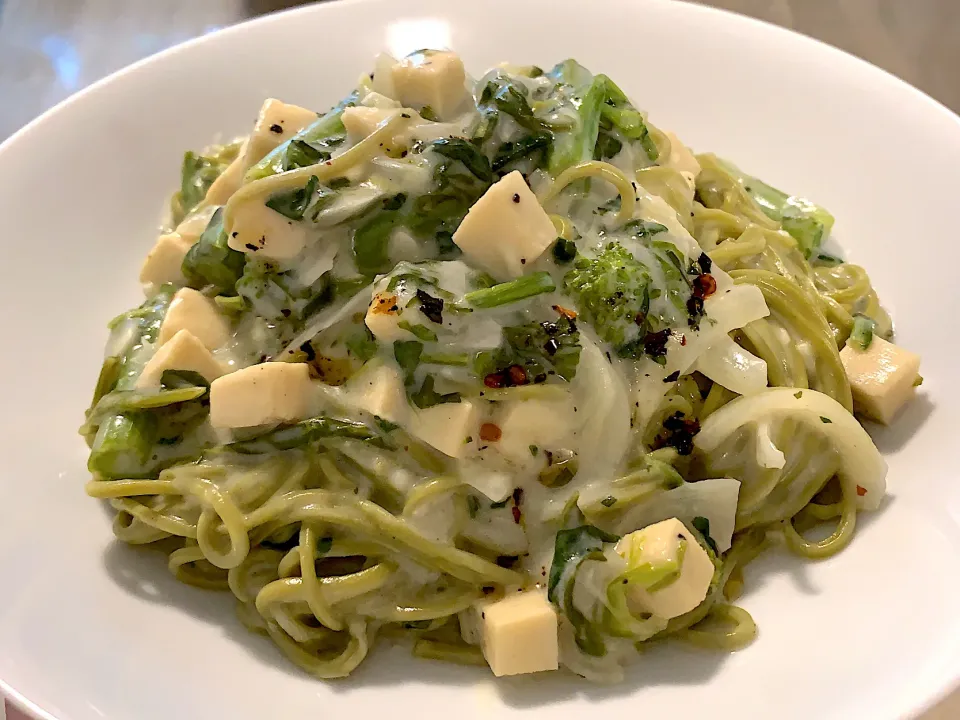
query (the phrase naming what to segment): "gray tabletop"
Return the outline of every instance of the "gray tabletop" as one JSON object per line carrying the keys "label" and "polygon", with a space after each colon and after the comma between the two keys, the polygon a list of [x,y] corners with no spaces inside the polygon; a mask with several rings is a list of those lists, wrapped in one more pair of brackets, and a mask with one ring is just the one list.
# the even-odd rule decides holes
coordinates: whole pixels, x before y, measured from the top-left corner
{"label": "gray tabletop", "polygon": [[[257,15],[301,4],[296,0],[0,0],[0,141],[27,122],[77,90],[123,66],[176,43]],[[955,111],[960,112],[960,82],[956,79],[960,63],[960,0],[701,0],[706,4],[730,9],[794,29],[823,40],[869,60],[917,86]],[[942,720],[960,717],[960,691],[923,719]]]}

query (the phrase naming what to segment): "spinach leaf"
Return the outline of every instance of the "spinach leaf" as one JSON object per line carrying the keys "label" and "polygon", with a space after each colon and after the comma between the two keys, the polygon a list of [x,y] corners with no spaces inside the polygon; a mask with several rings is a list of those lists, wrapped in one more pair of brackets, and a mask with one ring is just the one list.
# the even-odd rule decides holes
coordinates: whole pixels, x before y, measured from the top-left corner
{"label": "spinach leaf", "polygon": [[197,289],[213,286],[220,295],[235,295],[235,286],[243,272],[245,261],[244,254],[230,248],[227,243],[227,235],[223,227],[222,208],[218,208],[212,217],[207,227],[198,240],[185,255],[182,265],[182,271],[190,287]]}

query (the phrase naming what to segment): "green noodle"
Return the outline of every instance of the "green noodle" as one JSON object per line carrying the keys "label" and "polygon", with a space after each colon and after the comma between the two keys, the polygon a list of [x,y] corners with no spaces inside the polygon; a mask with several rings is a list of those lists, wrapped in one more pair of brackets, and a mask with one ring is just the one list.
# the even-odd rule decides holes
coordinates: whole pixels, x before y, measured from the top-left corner
{"label": "green noodle", "polygon": [[[600,585],[585,592],[601,604],[584,610],[580,596],[557,600],[561,664],[601,682],[617,678],[623,652],[671,637],[705,648],[732,652],[753,642],[758,628],[746,610],[731,604],[745,589],[744,567],[775,541],[807,560],[830,557],[852,541],[863,494],[876,490],[857,468],[883,465],[854,420],[851,386],[839,354],[860,315],[888,339],[893,326],[863,268],[822,255],[801,231],[828,233],[833,218],[792,197],[790,209],[822,224],[797,226],[797,216],[772,208],[751,180],[711,153],[694,156],[630,105],[610,81],[568,61],[546,74],[501,69],[485,77],[464,117],[436,127],[410,108],[384,110],[369,135],[355,142],[337,118],[328,137],[277,147],[269,177],[248,176],[207,231],[223,241],[245,210],[265,205],[339,247],[336,261],[305,252],[293,268],[218,245],[207,250],[244,274],[215,299],[231,309],[232,356],[240,368],[273,357],[265,348],[293,348],[283,359],[308,362],[322,396],[323,432],[270,426],[215,434],[208,421],[211,394],[207,379],[170,377],[164,408],[145,403],[121,417],[124,436],[107,437],[108,413],[88,411],[82,432],[92,449],[87,495],[111,504],[117,539],[165,552],[172,576],[189,585],[233,593],[243,626],[270,637],[284,655],[316,678],[338,678],[356,670],[378,637],[409,640],[416,657],[470,665],[485,665],[485,654],[467,627],[476,608],[516,591],[554,582],[544,549],[559,563],[561,534],[590,527],[589,550],[569,574],[574,590],[622,560],[607,534],[628,535],[638,511],[703,487],[697,481],[734,478],[739,484],[726,538],[713,538],[703,516],[684,519],[715,568],[700,605],[671,619],[636,612],[626,597]],[[538,262],[554,289],[505,308],[472,308],[464,293],[502,281],[473,266],[457,277],[456,230],[494,177],[522,171],[560,239]],[[351,380],[379,367],[397,369],[408,414],[475,404],[487,420],[461,439],[472,465],[426,441],[417,426],[351,406]],[[92,405],[120,409],[158,344],[156,334],[172,290],[167,284],[158,298],[118,318]],[[543,407],[542,422],[579,412],[575,451],[536,438],[478,473],[490,446],[502,450],[506,409]],[[349,297],[359,288],[397,299],[415,285],[403,308],[420,308],[433,324],[409,325],[401,342],[384,344]],[[675,360],[703,337],[699,354],[733,350],[765,367],[767,389],[741,395],[719,382],[698,356]],[[444,326],[426,312],[431,308],[448,324],[493,322],[498,344],[424,349]],[[365,242],[389,257],[390,281],[358,274]],[[203,187],[235,157],[236,144],[211,159],[183,187]],[[725,294],[740,301],[743,318],[710,335]],[[416,245],[415,260],[390,255],[398,228]],[[144,441],[137,463],[108,443]],[[590,276],[604,251],[611,251],[606,277]],[[573,345],[576,376],[558,360]],[[172,202],[178,219],[188,199],[181,190]],[[370,181],[384,162],[398,175]],[[551,166],[560,141],[570,162]],[[338,362],[346,369],[336,381],[323,374]],[[337,111],[367,95],[371,79]],[[298,273],[315,265],[324,271],[302,282]],[[590,91],[568,98],[587,74]],[[768,315],[742,309],[763,299]]]}

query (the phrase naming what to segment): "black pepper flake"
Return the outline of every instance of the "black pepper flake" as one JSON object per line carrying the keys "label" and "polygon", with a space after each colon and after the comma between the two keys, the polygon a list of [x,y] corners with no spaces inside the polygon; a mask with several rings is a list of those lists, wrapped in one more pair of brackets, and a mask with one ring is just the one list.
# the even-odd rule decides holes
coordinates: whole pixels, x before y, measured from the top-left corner
{"label": "black pepper flake", "polygon": [[710,273],[712,269],[712,260],[706,253],[702,253],[698,260],[700,267],[702,273]]}
{"label": "black pepper flake", "polygon": [[270,128],[270,131],[274,133],[281,134],[283,133],[283,129],[281,125],[277,124],[273,124]]}
{"label": "black pepper flake", "polygon": [[670,328],[655,332],[648,333],[643,337],[644,352],[653,359],[666,356],[666,344],[671,334]]}
{"label": "black pepper flake", "polygon": [[497,557],[496,564],[502,568],[511,569],[515,566],[519,559],[519,556],[506,555],[502,555]]}
{"label": "black pepper flake", "polygon": [[519,203],[520,201],[520,196],[518,193],[514,193],[516,194],[513,194],[512,199],[514,203]]}
{"label": "black pepper flake", "polygon": [[411,117],[411,115],[407,113],[401,113],[401,117],[405,119],[410,119]]}
{"label": "black pepper flake", "polygon": [[245,244],[245,247],[251,251],[254,252],[258,251],[259,249],[257,246],[250,243],[246,243],[248,244]]}
{"label": "black pepper flake", "polygon": [[679,371],[675,371],[670,374],[665,378],[663,382],[667,383],[671,383],[677,381],[680,375]]}
{"label": "black pepper flake", "polygon": [[401,150],[400,156],[401,158],[405,158],[408,154],[408,152],[407,150],[403,150],[402,152]]}
{"label": "black pepper flake", "polygon": [[677,411],[665,419],[663,423],[663,430],[655,439],[653,445],[656,450],[665,447],[674,447],[680,455],[688,455],[692,453],[694,436],[700,431],[700,423],[695,419],[687,419],[682,411]]}
{"label": "black pepper flake", "polygon": [[291,311],[287,308],[282,308],[280,311],[284,318],[289,318],[291,314]]}
{"label": "black pepper flake", "polygon": [[316,354],[313,348],[311,343],[308,341],[300,345],[299,349],[305,353],[307,357],[307,361],[312,361],[316,358]]}
{"label": "black pepper flake", "polygon": [[416,292],[416,297],[420,303],[420,311],[431,321],[438,324],[443,324],[442,313],[445,301],[441,298],[436,298],[419,288]]}
{"label": "black pepper flake", "polygon": [[520,261],[521,264],[524,265],[526,264],[526,258],[521,258]]}
{"label": "black pepper flake", "polygon": [[559,349],[560,346],[558,341],[554,338],[549,338],[543,347],[546,353],[551,356],[554,356]]}
{"label": "black pepper flake", "polygon": [[233,233],[232,231],[232,237],[235,238],[238,236],[238,232],[234,231]]}

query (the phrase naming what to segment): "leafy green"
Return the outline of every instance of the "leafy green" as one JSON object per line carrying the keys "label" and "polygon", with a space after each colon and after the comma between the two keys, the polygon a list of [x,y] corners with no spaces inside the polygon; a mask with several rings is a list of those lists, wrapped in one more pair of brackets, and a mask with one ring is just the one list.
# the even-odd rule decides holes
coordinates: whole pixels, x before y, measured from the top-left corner
{"label": "leafy green", "polygon": [[426,342],[435,342],[438,338],[437,334],[429,328],[420,324],[412,324],[406,320],[398,322],[398,327],[411,333],[420,340]]}
{"label": "leafy green", "polygon": [[393,344],[395,358],[400,367],[408,378],[412,378],[413,374],[419,365],[423,351],[423,343],[416,341],[395,341]]}
{"label": "leafy green", "polygon": [[559,237],[553,247],[553,256],[558,264],[566,264],[574,260],[577,255],[577,247],[575,242],[571,240],[567,240]]}
{"label": "leafy green", "polygon": [[189,151],[185,153],[181,168],[181,186],[179,192],[175,194],[171,202],[173,224],[177,224],[203,201],[210,187],[237,156],[240,148],[239,142],[228,145],[217,147],[208,155],[199,154]]}
{"label": "leafy green", "polygon": [[618,538],[590,525],[584,525],[575,528],[560,530],[556,535],[554,553],[548,579],[548,598],[569,621],[573,629],[577,644],[585,653],[594,656],[603,656],[606,650],[601,634],[573,604],[573,593],[577,572],[585,560],[606,561],[603,551],[604,543],[615,543]]}
{"label": "leafy green", "polygon": [[329,159],[334,149],[345,141],[345,129],[342,122],[343,109],[356,105],[358,94],[353,92],[325,114],[271,152],[246,173],[244,181],[249,182],[271,176],[292,169],[309,166]]}
{"label": "leafy green", "polygon": [[551,149],[552,141],[551,135],[543,132],[524,136],[515,141],[508,141],[502,144],[497,148],[491,163],[493,171],[501,175],[506,173],[512,165],[526,159],[532,159],[534,167],[539,167],[541,163],[540,157]]}
{"label": "leafy green", "polygon": [[639,142],[650,161],[656,161],[659,157],[659,150],[650,135],[644,118],[641,112],[635,108],[620,88],[607,75],[600,75],[596,78],[603,83],[605,100],[601,108],[602,121],[607,129],[616,129],[629,140]]}
{"label": "leafy green", "polygon": [[781,224],[782,228],[796,240],[801,251],[808,259],[816,253],[825,238],[829,235],[834,223],[834,218],[827,210],[802,197],[791,196],[757,178],[746,174],[734,165],[724,160],[720,160],[721,166],[736,178],[750,197],[758,204],[764,214]]}
{"label": "leafy green", "polygon": [[289,320],[296,320],[308,317],[332,299],[332,291],[329,277],[325,274],[320,276],[311,286],[304,286],[298,283],[293,272],[278,272],[273,266],[250,260],[246,265],[242,274],[236,284],[236,292],[247,301],[258,316],[279,323]]}
{"label": "leafy green", "polygon": [[553,322],[531,322],[523,325],[504,327],[504,342],[495,351],[478,354],[476,365],[477,374],[484,378],[492,373],[503,373],[513,366],[521,366],[528,380],[535,383],[545,381],[548,371],[569,382],[576,374],[581,351],[580,334],[574,322],[564,316]]}
{"label": "leafy green", "polygon": [[493,183],[493,175],[489,161],[474,145],[460,138],[442,138],[424,146],[420,152],[439,155],[434,171],[434,188],[429,192],[414,199],[404,223],[414,235],[423,239],[433,239],[437,244],[440,258],[448,258],[457,255],[460,251],[452,241],[452,236],[471,207]]}
{"label": "leafy green", "polygon": [[401,225],[403,218],[401,210],[406,198],[405,194],[401,193],[382,200],[382,209],[375,211],[354,231],[352,243],[353,255],[358,271],[367,276],[388,272],[392,266],[389,255],[389,243],[390,237],[395,228]]}
{"label": "leafy green", "polygon": [[244,254],[230,248],[227,243],[227,235],[223,226],[223,208],[218,208],[198,240],[185,255],[182,265],[182,271],[188,282],[189,286],[198,289],[212,286],[219,294],[228,295],[235,294],[235,287],[244,270],[245,259]]}
{"label": "leafy green", "polygon": [[375,356],[378,349],[378,345],[376,339],[367,327],[364,324],[359,330],[347,338],[346,345],[350,353],[363,362],[367,362]]}
{"label": "leafy green", "polygon": [[265,202],[266,206],[292,220],[299,221],[303,218],[308,208],[312,207],[311,219],[315,220],[320,211],[337,195],[332,188],[321,185],[317,176],[311,176],[304,187],[293,191],[274,194]]}
{"label": "leafy green", "polygon": [[418,408],[423,409],[431,407],[443,403],[453,403],[460,402],[461,398],[460,393],[456,392],[441,394],[434,390],[434,377],[427,374],[422,383],[420,389],[410,394],[410,399]]}
{"label": "leafy green", "polygon": [[708,518],[701,516],[697,516],[693,518],[692,523],[693,527],[700,533],[705,542],[715,555],[719,556],[717,544],[710,534],[710,522]]}
{"label": "leafy green", "polygon": [[876,324],[871,318],[861,314],[856,314],[854,320],[852,330],[847,340],[847,344],[856,349],[862,351],[866,351],[872,343],[874,336]]}

